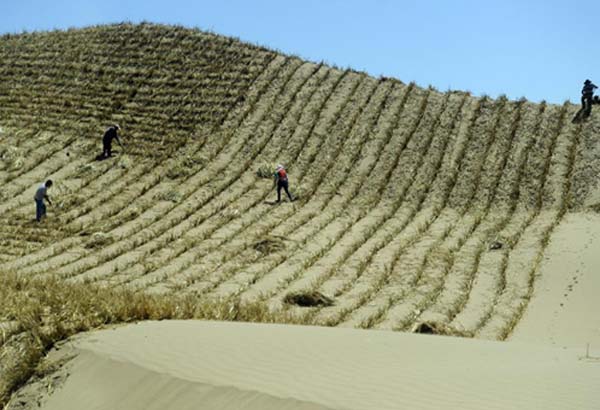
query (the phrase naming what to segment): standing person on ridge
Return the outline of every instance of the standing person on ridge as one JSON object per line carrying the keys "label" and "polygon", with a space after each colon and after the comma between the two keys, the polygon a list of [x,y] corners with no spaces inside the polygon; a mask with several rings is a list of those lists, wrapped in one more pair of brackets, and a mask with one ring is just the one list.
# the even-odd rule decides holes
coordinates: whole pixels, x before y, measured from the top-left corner
{"label": "standing person on ridge", "polygon": [[34,198],[36,205],[36,221],[39,223],[44,216],[45,218],[46,212],[46,207],[43,200],[46,200],[50,206],[52,204],[48,195],[47,196],[47,191],[53,184],[52,180],[47,180],[46,182],[40,185],[36,191]]}
{"label": "standing person on ridge", "polygon": [[118,133],[120,129],[119,125],[115,124],[108,128],[105,132],[103,136],[103,152],[101,158],[103,159],[108,158],[112,156],[112,140],[115,139],[124,151],[124,148],[119,138]]}
{"label": "standing person on ridge", "polygon": [[593,102],[593,97],[594,89],[599,88],[588,79],[586,79],[581,93],[582,93],[581,101],[582,105],[582,109],[584,110],[584,117],[590,116]]}
{"label": "standing person on ridge", "polygon": [[281,189],[284,189],[290,201],[294,201],[288,189],[288,178],[287,173],[283,165],[279,164],[276,168],[274,175],[274,187],[277,186],[277,203],[280,203],[281,199]]}

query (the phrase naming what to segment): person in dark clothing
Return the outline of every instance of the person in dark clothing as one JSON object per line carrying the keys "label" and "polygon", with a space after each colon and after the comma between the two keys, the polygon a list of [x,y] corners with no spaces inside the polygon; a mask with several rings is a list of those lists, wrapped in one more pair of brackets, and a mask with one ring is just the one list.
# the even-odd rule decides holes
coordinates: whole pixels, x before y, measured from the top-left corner
{"label": "person in dark clothing", "polygon": [[103,149],[102,158],[108,158],[112,156],[112,142],[115,138],[123,150],[123,145],[122,145],[118,135],[118,132],[120,129],[119,125],[116,124],[109,127],[105,132],[103,136]]}
{"label": "person in dark clothing", "polygon": [[294,200],[291,195],[288,189],[288,178],[287,173],[284,167],[280,163],[277,167],[274,174],[274,186],[277,185],[277,203],[281,202],[281,189],[284,189],[290,201]]}
{"label": "person in dark clothing", "polygon": [[592,83],[588,78],[584,83],[581,100],[582,106],[583,111],[584,109],[584,114],[587,118],[591,112],[593,101],[593,97],[594,89],[597,89],[598,87]]}

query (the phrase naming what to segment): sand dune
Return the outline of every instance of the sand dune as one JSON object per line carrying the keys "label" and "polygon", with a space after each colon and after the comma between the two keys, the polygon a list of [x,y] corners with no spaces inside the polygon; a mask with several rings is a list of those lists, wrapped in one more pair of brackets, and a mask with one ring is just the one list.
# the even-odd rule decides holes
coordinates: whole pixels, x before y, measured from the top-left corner
{"label": "sand dune", "polygon": [[[0,56],[5,63],[0,122],[5,146],[0,163],[0,224],[0,270],[28,277],[60,279],[73,284],[93,284],[173,297],[184,294],[209,299],[238,298],[279,308],[289,292],[319,292],[336,299],[334,306],[294,311],[305,323],[408,331],[421,321],[433,321],[490,339],[503,339],[511,333],[528,303],[538,262],[552,233],[565,215],[581,209],[600,169],[600,157],[590,147],[595,146],[600,123],[596,115],[583,125],[569,121],[580,107],[475,96],[459,91],[442,92],[391,79],[306,61],[221,36],[190,29],[150,24],[123,24],[68,31],[9,36],[0,41]],[[32,191],[46,178],[55,180],[55,204],[42,227],[33,223]],[[127,151],[110,160],[94,161],[105,125],[120,122]],[[290,188],[299,201],[272,206],[276,196],[269,177],[277,163],[284,163],[290,175]],[[275,245],[259,251],[254,245],[265,242]],[[64,65],[58,54],[78,63]],[[490,253],[492,241],[504,246]],[[107,62],[98,64],[97,55],[107,56]]]}
{"label": "sand dune", "polygon": [[56,392],[43,400],[43,409],[156,409],[160,408],[241,409],[404,409],[585,409],[600,408],[600,361],[583,357],[583,350],[546,347],[524,344],[350,329],[192,321],[165,321],[144,323],[82,335],[61,348],[62,353],[73,350],[79,353],[65,368],[71,375]]}
{"label": "sand dune", "polygon": [[152,371],[140,364],[129,361],[125,362],[111,359],[109,355],[96,353],[89,351],[82,351],[70,368],[78,376],[69,379],[65,389],[57,393],[44,408],[51,409],[79,409],[83,408],[128,409],[187,409],[208,408],[221,409],[225,408],[246,409],[267,409],[324,410],[328,407],[308,402],[304,402],[290,398],[283,399],[255,391],[246,391],[228,386],[224,387],[196,382],[174,376],[166,372]]}
{"label": "sand dune", "polygon": [[[12,396],[9,408],[36,407],[38,395],[47,409],[217,408],[288,409],[581,409],[600,408],[600,361],[600,322],[598,259],[594,247],[600,229],[599,150],[600,117],[595,113],[587,122],[575,124],[570,120],[580,107],[474,96],[467,92],[437,90],[308,61],[198,30],[150,24],[120,24],[75,30],[2,36],[0,43],[0,102],[0,224],[0,290],[11,289],[0,296],[0,406]],[[76,352],[64,370],[9,396],[33,371],[34,364],[15,360],[17,354],[45,353],[46,346],[72,333],[117,319],[195,317],[192,308],[205,302],[222,301],[226,308],[250,303],[294,316],[295,322],[333,326],[341,329],[192,322],[153,322],[82,335],[55,353],[58,358]],[[62,303],[68,289],[107,289],[93,306],[112,305],[114,290],[170,302],[186,296],[186,317],[157,303],[130,314],[115,315],[93,309],[83,318],[77,304]],[[110,160],[95,161],[105,125],[120,122],[127,149]],[[43,224],[33,224],[33,191],[48,177],[54,180],[53,203]],[[270,174],[277,163],[286,164],[295,201],[276,205]],[[407,332],[424,321],[479,340],[357,330],[353,327]],[[4,286],[5,276],[61,282],[43,304],[26,285]],[[286,296],[296,292],[328,295],[335,303],[309,308],[285,304]],[[49,330],[43,345],[34,344],[43,330]]]}
{"label": "sand dune", "polygon": [[596,296],[600,288],[600,277],[596,274],[600,256],[595,250],[600,224],[600,216],[590,213],[568,214],[557,228],[546,250],[528,309],[507,343],[503,342],[356,329],[193,321],[147,322],[78,335],[50,354],[50,363],[69,358],[65,367],[45,379],[28,385],[13,397],[8,409],[29,408],[58,409],[288,409],[293,410],[318,409],[600,409],[600,300]]}
{"label": "sand dune", "polygon": [[588,344],[600,349],[600,276],[598,270],[600,263],[600,254],[597,247],[600,234],[600,216],[592,213],[568,214],[555,232],[547,249],[540,269],[538,282],[528,309],[516,328],[510,340],[550,344],[561,346],[582,347]]}

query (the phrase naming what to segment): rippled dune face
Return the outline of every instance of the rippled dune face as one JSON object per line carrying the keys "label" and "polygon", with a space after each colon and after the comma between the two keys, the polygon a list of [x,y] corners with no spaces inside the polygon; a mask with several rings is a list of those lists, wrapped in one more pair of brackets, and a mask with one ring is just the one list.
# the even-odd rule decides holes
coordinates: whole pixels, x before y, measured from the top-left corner
{"label": "rippled dune face", "polygon": [[[414,331],[425,327],[441,333],[500,339],[508,336],[528,305],[540,260],[553,230],[566,212],[583,204],[598,164],[582,149],[593,137],[590,125],[570,123],[577,107],[473,97],[464,92],[440,92],[397,81],[311,63],[226,38],[186,29],[143,24],[99,27],[73,31],[5,36],[0,41],[2,83],[0,87],[0,178],[3,184],[0,205],[0,270],[25,279],[54,280],[69,286],[100,287],[106,301],[119,291],[151,296],[161,301],[186,299],[187,303],[257,303],[298,323]],[[43,224],[33,223],[35,208],[32,198],[35,187],[50,176],[56,183],[49,192],[54,201]],[[96,162],[104,127],[118,121],[125,150],[115,146],[116,157]],[[277,203],[268,167],[281,163],[288,170],[290,191],[297,201]],[[285,302],[289,294],[317,294],[333,302],[307,307]],[[0,311],[7,328],[19,319]]]}

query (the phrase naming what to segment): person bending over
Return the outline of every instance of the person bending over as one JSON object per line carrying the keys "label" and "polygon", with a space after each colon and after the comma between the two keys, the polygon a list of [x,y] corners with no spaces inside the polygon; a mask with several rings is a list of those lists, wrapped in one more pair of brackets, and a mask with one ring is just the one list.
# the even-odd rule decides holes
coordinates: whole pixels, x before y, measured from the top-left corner
{"label": "person bending over", "polygon": [[120,129],[119,125],[116,124],[109,127],[105,132],[103,136],[103,149],[102,158],[108,158],[112,156],[112,142],[115,138],[123,150],[123,145],[122,145],[118,135],[118,132]]}
{"label": "person bending over", "polygon": [[294,200],[291,195],[288,189],[289,188],[288,177],[287,173],[283,165],[279,164],[276,169],[274,175],[274,186],[277,185],[277,203],[281,202],[281,189],[284,189],[290,201]]}

